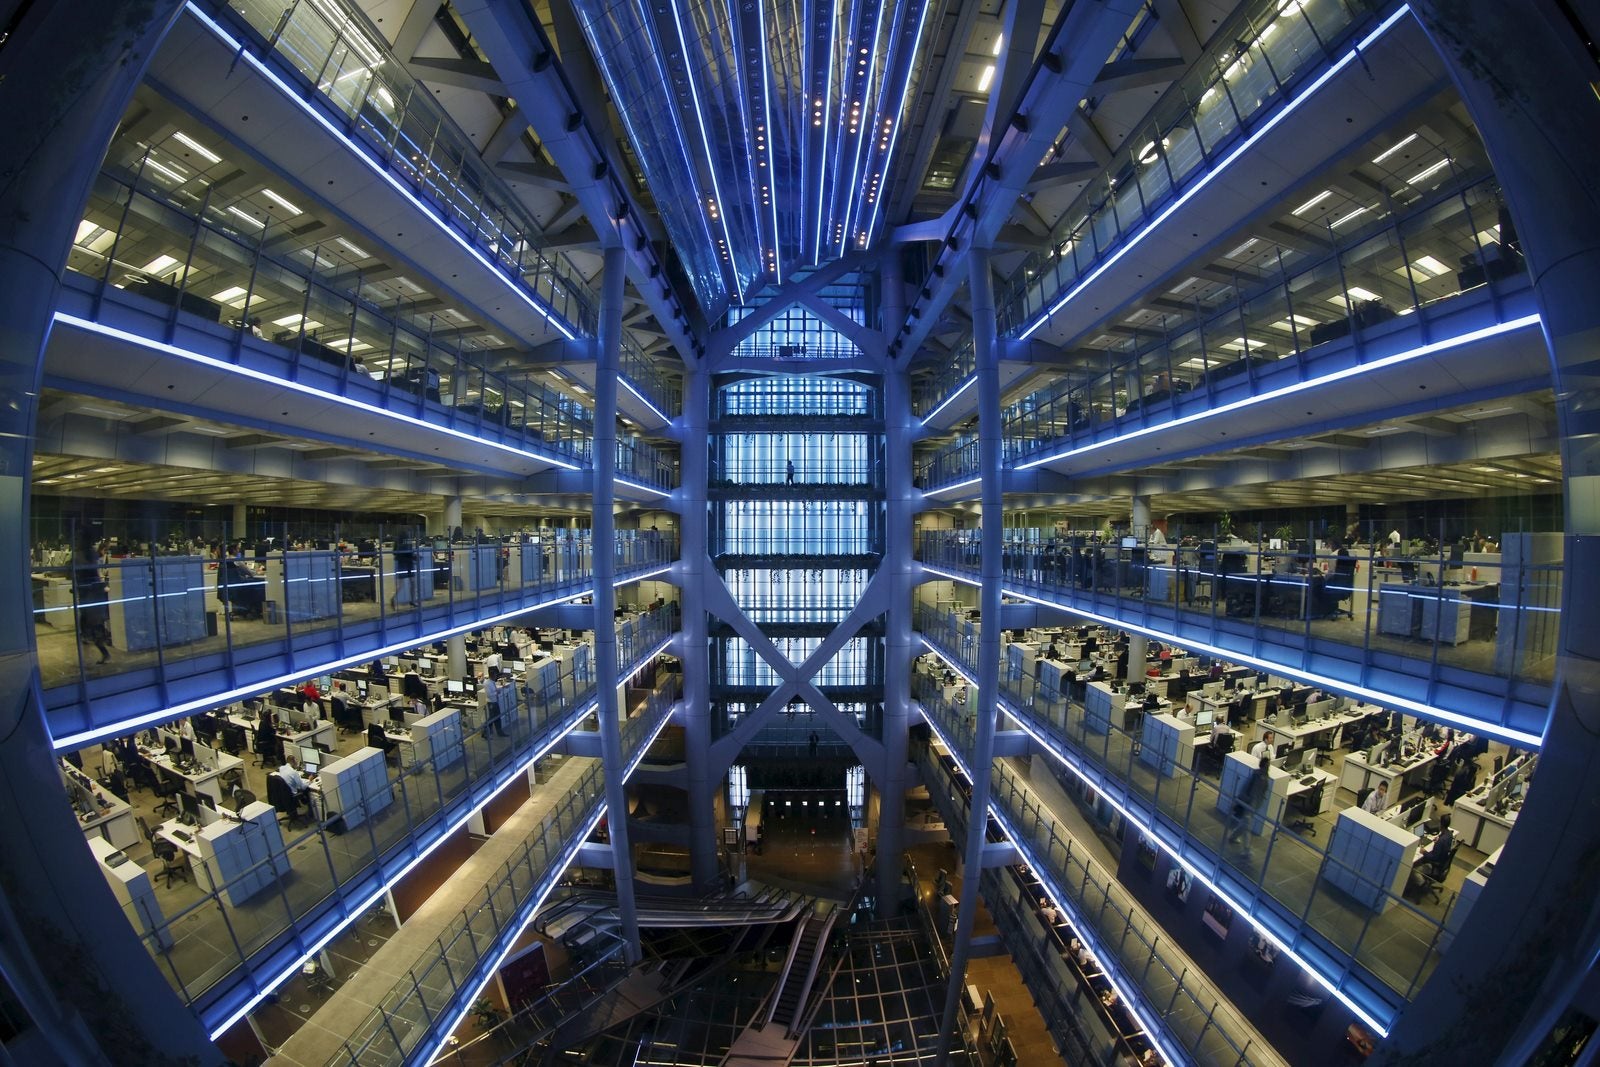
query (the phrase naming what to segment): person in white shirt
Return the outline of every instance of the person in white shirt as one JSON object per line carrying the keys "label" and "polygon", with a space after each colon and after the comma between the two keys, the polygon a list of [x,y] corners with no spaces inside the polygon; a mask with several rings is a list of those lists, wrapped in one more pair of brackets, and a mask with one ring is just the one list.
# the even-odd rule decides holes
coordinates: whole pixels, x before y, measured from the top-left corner
{"label": "person in white shirt", "polygon": [[501,712],[499,695],[501,674],[498,666],[490,666],[481,689],[484,700],[484,722],[479,735],[486,740],[491,729],[500,737],[506,736],[501,719]]}
{"label": "person in white shirt", "polygon": [[1274,736],[1271,731],[1267,731],[1257,743],[1250,750],[1251,757],[1258,760],[1264,757],[1270,758],[1275,755]]}
{"label": "person in white shirt", "polygon": [[284,764],[279,767],[276,773],[289,787],[291,791],[297,798],[304,794],[309,787],[309,782],[300,771],[297,758],[293,756],[287,756]]}
{"label": "person in white shirt", "polygon": [[1389,782],[1380,780],[1377,786],[1366,798],[1362,805],[1364,811],[1377,815],[1389,806],[1388,794]]}

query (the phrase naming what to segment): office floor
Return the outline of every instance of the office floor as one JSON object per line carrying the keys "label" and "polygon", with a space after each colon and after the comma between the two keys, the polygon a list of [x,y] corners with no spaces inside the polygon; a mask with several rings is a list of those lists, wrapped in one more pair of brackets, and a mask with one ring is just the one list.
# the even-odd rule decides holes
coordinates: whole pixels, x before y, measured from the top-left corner
{"label": "office floor", "polygon": [[[1379,915],[1319,879],[1323,851],[1342,810],[1356,804],[1355,794],[1338,787],[1329,810],[1311,817],[1312,828],[1298,836],[1283,832],[1272,843],[1263,835],[1254,836],[1251,857],[1247,859],[1239,847],[1225,844],[1227,818],[1209,798],[1188,811],[1186,790],[1180,798],[1171,779],[1160,779],[1152,768],[1132,759],[1131,783],[1146,797],[1154,797],[1166,813],[1189,824],[1190,837],[1219,852],[1242,876],[1260,883],[1268,896],[1298,911],[1307,911],[1311,927],[1353,955],[1374,975],[1402,993],[1431,976],[1440,954],[1434,947],[1439,931],[1465,877],[1487,857],[1464,844],[1458,851],[1438,900],[1408,898],[1409,908],[1395,904]],[[1115,870],[1119,863],[1072,806],[1057,812],[1057,817],[1091,835],[1087,842],[1096,845],[1109,869]],[[1114,735],[1110,740],[1109,763],[1125,767],[1129,764],[1126,742]],[[1341,773],[1345,752],[1339,749],[1322,768],[1336,775]]]}

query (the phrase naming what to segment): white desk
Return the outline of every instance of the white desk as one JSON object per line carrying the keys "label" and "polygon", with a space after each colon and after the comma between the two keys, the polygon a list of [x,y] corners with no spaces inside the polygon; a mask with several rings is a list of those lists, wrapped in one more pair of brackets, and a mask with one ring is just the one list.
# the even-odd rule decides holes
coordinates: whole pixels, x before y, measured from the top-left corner
{"label": "white desk", "polygon": [[1464,879],[1455,904],[1446,916],[1445,928],[1440,937],[1441,947],[1447,950],[1482,891],[1489,877],[1500,861],[1501,850],[1497,848],[1477,867],[1472,870]]}
{"label": "white desk", "polygon": [[1459,799],[1452,809],[1452,827],[1458,834],[1463,843],[1481,852],[1497,852],[1504,846],[1520,809],[1520,801],[1516,807],[1509,807],[1504,815],[1497,813],[1482,805],[1488,793],[1481,788]]}
{"label": "white desk", "polygon": [[152,937],[161,949],[170,949],[174,942],[149,874],[143,867],[125,857],[114,865],[110,861],[112,857],[121,853],[120,849],[104,839],[90,836],[89,846],[117,900],[141,934]]}
{"label": "white desk", "polygon": [[1403,789],[1396,786],[1396,779],[1410,780],[1413,774],[1429,766],[1437,757],[1431,750],[1419,756],[1414,756],[1408,761],[1394,763],[1387,766],[1375,766],[1368,763],[1363,753],[1353,752],[1346,756],[1341,772],[1341,786],[1357,794],[1367,787],[1375,788],[1380,781],[1389,782],[1389,798],[1392,803],[1399,803]]}
{"label": "white desk", "polygon": [[243,760],[216,749],[213,766],[186,771],[179,769],[165,752],[159,753],[141,748],[140,753],[152,767],[184,781],[186,791],[193,795],[206,794],[220,803],[224,798],[219,778],[230,771],[243,767]]}
{"label": "white desk", "polygon": [[179,849],[187,858],[197,886],[207,891],[222,891],[229,902],[236,905],[245,902],[282,877],[289,869],[275,809],[269,804],[259,801],[244,806],[236,820],[202,808],[202,818],[213,820],[201,827],[185,826],[172,819],[162,824],[155,833]]}
{"label": "white desk", "polygon": [[86,816],[78,812],[79,825],[90,840],[103,839],[115,849],[127,849],[139,844],[140,838],[133,809],[129,804],[103,788],[85,773],[81,772],[62,761],[64,770],[76,785],[89,793],[95,808],[94,814]]}

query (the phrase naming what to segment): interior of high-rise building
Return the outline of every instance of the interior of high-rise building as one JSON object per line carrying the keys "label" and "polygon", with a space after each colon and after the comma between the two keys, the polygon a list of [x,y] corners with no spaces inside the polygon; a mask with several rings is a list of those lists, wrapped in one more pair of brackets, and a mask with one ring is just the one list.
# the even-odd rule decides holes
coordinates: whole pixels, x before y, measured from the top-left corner
{"label": "interior of high-rise building", "polygon": [[675,0],[0,0],[0,551],[17,586],[1,616],[0,1061],[28,1065],[863,1067],[1600,1064],[1600,703],[1599,494],[1600,10],[1586,0],[751,0],[723,5]]}

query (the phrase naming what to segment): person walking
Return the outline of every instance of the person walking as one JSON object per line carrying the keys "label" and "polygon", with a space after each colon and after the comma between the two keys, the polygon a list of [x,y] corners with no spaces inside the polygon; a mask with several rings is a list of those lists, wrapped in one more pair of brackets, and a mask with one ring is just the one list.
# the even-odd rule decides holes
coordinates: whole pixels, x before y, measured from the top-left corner
{"label": "person walking", "polygon": [[110,659],[109,590],[102,568],[103,562],[98,545],[86,528],[80,532],[79,541],[74,553],[72,576],[78,604],[79,643],[93,643],[101,654],[98,662],[103,664]]}
{"label": "person walking", "polygon": [[395,591],[390,600],[391,610],[403,603],[408,604],[420,599],[416,578],[416,566],[417,556],[414,544],[408,535],[402,534],[397,541],[394,550],[395,572]]}
{"label": "person walking", "polygon": [[786,485],[794,485],[796,476],[796,467],[791,459],[786,462]]}
{"label": "person walking", "polygon": [[1253,855],[1253,834],[1249,828],[1251,820],[1256,816],[1270,786],[1270,757],[1264,755],[1259,758],[1258,767],[1235,800],[1228,823],[1227,840],[1229,844],[1237,844],[1244,838],[1243,859],[1250,862]]}
{"label": "person walking", "polygon": [[810,733],[808,745],[810,758],[815,759],[817,755],[819,743],[819,735],[814,731]]}

